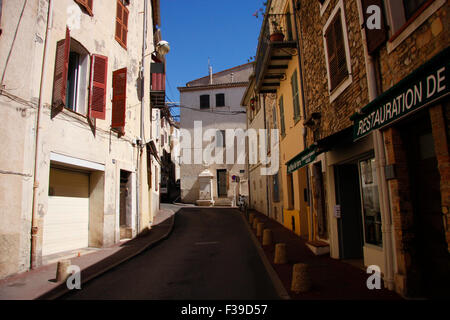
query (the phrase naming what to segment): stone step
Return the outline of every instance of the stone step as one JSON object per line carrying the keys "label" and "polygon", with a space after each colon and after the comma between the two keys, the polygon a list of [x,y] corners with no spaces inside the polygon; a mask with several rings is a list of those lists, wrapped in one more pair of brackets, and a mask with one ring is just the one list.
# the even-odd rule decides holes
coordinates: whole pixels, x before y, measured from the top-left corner
{"label": "stone step", "polygon": [[214,206],[232,206],[232,200],[227,198],[219,198],[215,200]]}
{"label": "stone step", "polygon": [[316,240],[314,241],[310,241],[306,242],[307,247],[316,255],[324,255],[329,253],[330,251],[329,244],[325,242]]}

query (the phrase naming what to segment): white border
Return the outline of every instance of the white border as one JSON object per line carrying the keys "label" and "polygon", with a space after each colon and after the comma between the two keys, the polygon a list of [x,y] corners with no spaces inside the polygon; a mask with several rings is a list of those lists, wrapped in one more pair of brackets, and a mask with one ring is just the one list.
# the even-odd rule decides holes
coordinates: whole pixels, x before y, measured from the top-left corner
{"label": "white border", "polygon": [[[330,92],[330,103],[334,101],[352,82],[352,74],[351,63],[350,50],[348,42],[347,26],[345,16],[344,4],[343,0],[340,0],[328,18],[327,22],[323,28],[323,37],[325,58],[327,71],[329,94]],[[344,41],[344,46],[346,55],[346,59],[348,75],[347,79],[344,81],[331,91],[331,80],[329,67],[328,56],[328,51],[325,34],[331,22],[337,14],[338,10],[340,10],[341,16],[341,22]]]}
{"label": "white border", "polygon": [[326,0],[323,5],[319,3],[320,9],[320,16],[322,16],[326,10],[330,2],[330,0]]}

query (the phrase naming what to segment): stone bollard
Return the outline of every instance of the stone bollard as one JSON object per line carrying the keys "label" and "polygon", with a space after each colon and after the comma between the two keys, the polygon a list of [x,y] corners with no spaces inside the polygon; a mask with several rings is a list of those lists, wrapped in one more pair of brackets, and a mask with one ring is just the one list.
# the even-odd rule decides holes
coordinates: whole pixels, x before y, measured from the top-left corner
{"label": "stone bollard", "polygon": [[258,222],[259,224],[259,219],[258,218],[254,218],[253,223],[253,229],[255,229],[256,231],[257,227]]}
{"label": "stone bollard", "polygon": [[64,259],[59,261],[58,260],[57,266],[56,281],[59,282],[65,281],[70,275],[70,274],[68,271],[69,266],[71,265],[71,261],[68,259]]}
{"label": "stone bollard", "polygon": [[254,217],[255,217],[254,213],[250,213],[249,216],[249,222],[251,226],[253,223]]}
{"label": "stone bollard", "polygon": [[269,229],[264,229],[263,234],[263,239],[262,244],[263,246],[267,246],[272,244],[272,231]]}
{"label": "stone bollard", "polygon": [[264,223],[260,222],[257,225],[257,237],[261,237],[262,235],[262,234],[264,227]]}
{"label": "stone bollard", "polygon": [[277,264],[286,264],[287,262],[286,248],[286,244],[282,243],[279,243],[275,245],[275,252],[274,263]]}
{"label": "stone bollard", "polygon": [[310,291],[312,282],[309,273],[308,269],[308,265],[303,263],[299,263],[301,264],[295,264],[293,267],[293,271],[291,287],[291,291],[297,293],[302,293]]}

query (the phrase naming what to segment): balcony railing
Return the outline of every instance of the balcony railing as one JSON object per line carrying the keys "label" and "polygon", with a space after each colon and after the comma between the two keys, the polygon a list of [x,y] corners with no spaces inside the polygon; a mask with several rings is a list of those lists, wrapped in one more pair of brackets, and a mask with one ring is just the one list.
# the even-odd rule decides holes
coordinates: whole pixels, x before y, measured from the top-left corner
{"label": "balcony railing", "polygon": [[[296,49],[296,42],[293,37],[292,20],[292,14],[287,13],[285,14],[266,14],[264,19],[259,38],[255,70],[256,86],[258,90],[261,85],[264,75],[269,68],[268,68],[271,63],[271,60],[277,60],[278,64],[274,64],[271,68],[275,70],[279,65],[282,70],[281,64],[283,59],[289,59],[297,52],[283,50],[281,54],[277,54],[277,49],[292,48]],[[277,55],[279,57],[273,57]],[[273,75],[274,78],[277,75]]]}

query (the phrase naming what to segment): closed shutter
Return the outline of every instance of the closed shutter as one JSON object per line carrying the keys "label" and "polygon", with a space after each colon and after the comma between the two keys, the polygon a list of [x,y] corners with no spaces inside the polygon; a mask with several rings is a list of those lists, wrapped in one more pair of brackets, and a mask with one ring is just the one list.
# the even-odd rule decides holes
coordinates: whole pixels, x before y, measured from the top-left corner
{"label": "closed shutter", "polygon": [[330,25],[326,33],[327,46],[329,67],[330,78],[331,84],[331,90],[333,90],[345,79],[348,74],[346,57],[340,12],[338,12],[332,23]]}
{"label": "closed shutter", "polygon": [[90,16],[93,16],[93,0],[75,0],[75,2],[76,2],[85,9]]}
{"label": "closed shutter", "polygon": [[374,5],[380,8],[381,19],[380,24],[381,29],[368,29],[366,24],[365,31],[367,41],[368,53],[371,54],[375,53],[378,48],[386,42],[387,38],[387,29],[386,29],[384,13],[383,8],[383,4],[382,0],[362,0],[362,7],[364,15],[364,21],[368,21],[368,19],[372,14],[367,14],[367,7]]}
{"label": "closed shutter", "polygon": [[279,103],[280,111],[280,118],[281,132],[282,136],[285,136],[285,123],[284,110],[284,106],[283,97],[280,97]]}
{"label": "closed shutter", "polygon": [[152,89],[150,90],[155,91],[165,91],[165,74],[163,73],[152,73],[151,75],[152,77],[152,81],[151,83]]}
{"label": "closed shutter", "polygon": [[57,42],[55,60],[54,78],[52,100],[52,109],[51,116],[52,118],[56,116],[63,109],[66,104],[66,95],[67,79],[68,69],[70,50],[70,32],[68,28],[66,28],[66,38]]}
{"label": "closed shutter", "polygon": [[294,113],[294,118],[295,120],[299,119],[300,115],[299,95],[298,90],[298,86],[297,71],[294,71],[294,72],[291,78],[291,86],[293,99]]}
{"label": "closed shutter", "polygon": [[128,23],[129,12],[128,10],[123,4],[121,0],[117,0],[116,21],[116,26],[115,39],[126,49],[127,45],[127,41]]}
{"label": "closed shutter", "polygon": [[112,119],[111,128],[119,128],[123,133],[125,124],[126,102],[126,92],[127,72],[127,68],[124,68],[113,72],[113,88],[112,111]]}
{"label": "closed shutter", "polygon": [[89,117],[94,118],[105,120],[106,110],[106,98],[107,70],[108,58],[104,56],[92,54],[91,59],[91,72],[90,79],[89,106]]}

